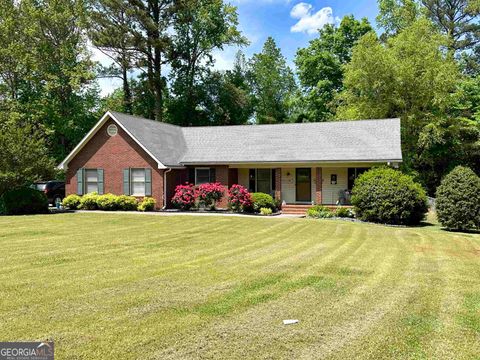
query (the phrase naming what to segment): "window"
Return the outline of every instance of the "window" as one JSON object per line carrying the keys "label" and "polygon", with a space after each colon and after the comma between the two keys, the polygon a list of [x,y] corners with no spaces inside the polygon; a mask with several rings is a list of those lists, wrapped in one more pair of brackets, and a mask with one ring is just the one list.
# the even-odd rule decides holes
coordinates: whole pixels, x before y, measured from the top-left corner
{"label": "window", "polygon": [[130,195],[140,197],[148,196],[152,196],[152,172],[151,168],[124,168],[123,171],[123,193],[126,195]]}
{"label": "window", "polygon": [[146,190],[145,181],[145,169],[131,169],[131,195],[136,196],[145,196],[145,188]]}
{"label": "window", "polygon": [[210,168],[196,168],[195,171],[195,185],[198,185],[211,182],[210,181]]}
{"label": "window", "polygon": [[348,168],[348,190],[352,190],[354,183],[355,179],[363,173],[368,170],[370,169],[368,168]]}
{"label": "window", "polygon": [[116,125],[114,124],[110,124],[107,128],[107,134],[112,137],[113,136],[117,135],[118,131],[118,129]]}
{"label": "window", "polygon": [[98,185],[99,181],[98,176],[98,170],[96,169],[85,169],[85,193],[99,192],[99,188]]}
{"label": "window", "polygon": [[260,192],[268,194],[272,194],[272,190],[274,190],[274,183],[275,179],[272,175],[272,169],[249,169],[249,192]]}
{"label": "window", "polygon": [[268,194],[272,193],[271,192],[271,169],[257,169],[257,178],[256,191]]}

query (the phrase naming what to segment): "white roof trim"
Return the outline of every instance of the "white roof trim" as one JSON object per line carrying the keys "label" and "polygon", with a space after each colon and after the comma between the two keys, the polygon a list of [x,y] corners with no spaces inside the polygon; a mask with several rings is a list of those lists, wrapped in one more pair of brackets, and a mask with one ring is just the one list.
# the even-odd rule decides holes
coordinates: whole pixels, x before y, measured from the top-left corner
{"label": "white roof trim", "polygon": [[65,170],[68,168],[68,164],[80,151],[97,132],[104,125],[108,119],[111,119],[127,133],[147,154],[153,159],[157,162],[159,170],[168,168],[160,161],[137,139],[115,117],[109,110],[103,116],[89,132],[85,136],[79,143],[67,156],[58,166],[57,168]]}

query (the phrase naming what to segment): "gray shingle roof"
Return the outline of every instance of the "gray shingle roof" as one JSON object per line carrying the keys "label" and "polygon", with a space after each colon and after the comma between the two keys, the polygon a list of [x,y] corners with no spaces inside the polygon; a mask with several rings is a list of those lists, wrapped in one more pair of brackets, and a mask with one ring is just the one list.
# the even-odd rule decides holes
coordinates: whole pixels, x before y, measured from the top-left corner
{"label": "gray shingle roof", "polygon": [[186,164],[213,164],[275,162],[324,162],[335,161],[344,162],[367,161],[401,161],[400,119],[345,121],[293,124],[190,127],[185,128],[114,112],[113,116],[127,128],[134,137],[166,166],[176,166]]}
{"label": "gray shingle roof", "polygon": [[186,152],[186,146],[182,128],[177,126],[152,120],[111,111],[110,113],[146,148],[159,160],[166,166],[180,166],[179,161]]}

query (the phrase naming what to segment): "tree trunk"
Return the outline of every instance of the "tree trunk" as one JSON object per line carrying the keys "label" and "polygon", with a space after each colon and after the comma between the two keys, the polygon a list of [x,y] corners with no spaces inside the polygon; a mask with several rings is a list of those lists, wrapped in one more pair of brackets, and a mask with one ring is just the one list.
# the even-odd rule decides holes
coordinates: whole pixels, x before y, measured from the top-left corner
{"label": "tree trunk", "polygon": [[132,98],[129,81],[128,80],[128,70],[126,64],[124,60],[122,67],[123,90],[123,99],[124,111],[129,114],[132,114]]}

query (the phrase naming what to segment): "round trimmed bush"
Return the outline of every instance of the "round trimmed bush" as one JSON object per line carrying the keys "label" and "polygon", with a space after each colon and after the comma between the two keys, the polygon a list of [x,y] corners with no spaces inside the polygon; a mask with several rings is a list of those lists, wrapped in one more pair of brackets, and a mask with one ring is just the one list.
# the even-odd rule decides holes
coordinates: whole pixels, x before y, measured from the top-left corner
{"label": "round trimmed bush", "polygon": [[184,210],[189,210],[195,206],[196,198],[195,188],[193,184],[187,183],[184,185],[177,185],[175,189],[175,193],[171,201],[174,206],[179,209]]}
{"label": "round trimmed bush", "polygon": [[0,212],[6,215],[42,214],[48,213],[48,199],[44,193],[35,189],[26,187],[11,190],[4,193],[0,199],[1,207]]}
{"label": "round trimmed bush", "polygon": [[392,168],[384,167],[372,169],[362,174],[356,180],[352,192],[352,197],[351,201],[355,208],[356,217],[364,221],[389,224],[394,224],[413,225],[418,224],[423,220],[428,209],[426,193],[419,183],[414,182],[412,177]]}
{"label": "round trimmed bush", "polygon": [[63,206],[72,210],[77,210],[80,204],[81,198],[80,196],[75,194],[70,194],[72,195],[69,195],[63,199],[62,204]]}
{"label": "round trimmed bush", "polygon": [[156,201],[154,198],[150,197],[144,197],[142,201],[138,203],[137,210],[140,211],[144,212],[147,211],[152,211],[155,209]]}
{"label": "round trimmed bush", "polygon": [[225,193],[225,187],[218,182],[213,183],[206,183],[199,185],[196,194],[197,198],[201,204],[204,204],[204,206],[214,211],[216,203],[220,201],[223,197]]}
{"label": "round trimmed bush", "polygon": [[98,208],[97,201],[99,197],[98,193],[97,192],[93,192],[82,196],[80,200],[80,205],[79,203],[78,209],[87,210],[97,210]]}
{"label": "round trimmed bush", "polygon": [[97,204],[98,209],[106,211],[112,211],[119,210],[119,197],[113,194],[108,193],[108,194],[99,195],[96,202]]}
{"label": "round trimmed bush", "polygon": [[277,211],[275,202],[271,195],[265,193],[257,192],[251,194],[252,204],[253,202],[253,208],[254,212],[260,212],[261,207],[262,208],[270,208],[273,212]]}
{"label": "round trimmed bush", "polygon": [[228,204],[230,209],[235,212],[240,212],[248,210],[252,207],[252,200],[251,195],[248,191],[244,186],[238,184],[234,184],[228,191]]}
{"label": "round trimmed bush", "polygon": [[118,209],[124,211],[133,211],[137,210],[138,203],[137,199],[133,196],[123,195],[121,195],[117,197]]}
{"label": "round trimmed bush", "polygon": [[470,169],[462,166],[458,166],[450,172],[442,181],[436,192],[436,211],[439,222],[445,227],[449,229],[459,230],[480,229],[480,178]]}

